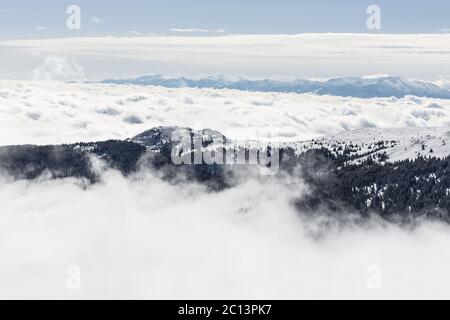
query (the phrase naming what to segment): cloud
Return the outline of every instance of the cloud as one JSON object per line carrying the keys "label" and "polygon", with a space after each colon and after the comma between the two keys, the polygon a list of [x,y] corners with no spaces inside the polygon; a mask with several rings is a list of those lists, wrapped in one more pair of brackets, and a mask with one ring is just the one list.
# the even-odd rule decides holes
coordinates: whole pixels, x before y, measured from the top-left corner
{"label": "cloud", "polygon": [[[2,210],[0,217],[0,234],[9,241],[1,241],[0,298],[172,299],[262,299],[351,298],[448,298],[450,256],[444,254],[450,243],[449,227],[438,224],[424,224],[412,231],[381,223],[376,220],[361,226],[353,225],[349,216],[347,227],[332,227],[338,222],[319,215],[311,219],[294,210],[290,200],[306,191],[303,184],[290,178],[275,180],[248,177],[235,188],[218,193],[209,193],[196,184],[170,185],[147,171],[127,180],[115,172],[105,172],[102,183],[83,190],[81,181],[73,180],[22,182],[0,182]],[[66,288],[67,267],[77,265],[81,272],[81,291],[71,291]],[[371,290],[368,286],[370,266],[377,266],[381,276],[380,290]],[[321,234],[320,240],[313,236]]]}
{"label": "cloud", "polygon": [[91,22],[95,24],[104,24],[104,21],[98,17],[96,16],[92,16],[90,19]]}
{"label": "cloud", "polygon": [[[406,230],[374,220],[365,225],[349,223],[347,228],[317,212],[311,218],[293,209],[292,200],[308,190],[302,181],[291,177],[272,179],[245,176],[237,187],[217,193],[209,193],[201,186],[191,183],[172,185],[162,181],[152,173],[142,172],[127,179],[115,172],[105,172],[102,183],[83,189],[83,181],[73,179],[49,181],[44,177],[37,181],[11,181],[0,175],[0,235],[5,241],[0,241],[0,298],[229,299],[374,298],[448,298],[450,257],[446,252],[450,242],[450,227],[436,223],[425,223],[413,230]],[[43,64],[32,73],[36,80],[60,80],[56,81],[0,81],[0,144],[43,144],[128,138],[157,125],[195,126],[199,121],[203,126],[247,137],[264,128],[279,132],[282,138],[297,140],[368,127],[444,126],[450,117],[450,101],[416,97],[364,99],[304,94],[250,93],[240,91],[184,88],[178,89],[85,83],[65,83],[61,81],[82,79],[84,72],[74,56],[156,59],[213,66],[218,62],[224,68],[231,67],[265,66],[264,72],[275,70],[301,70],[317,58],[312,70],[324,61],[323,70],[331,66],[332,72],[339,72],[339,66],[357,65],[360,57],[366,69],[367,60],[388,64],[404,60],[403,48],[386,49],[386,43],[416,40],[426,47],[424,38],[373,37],[369,40],[354,35],[330,36],[298,36],[242,36],[205,39],[192,37],[125,39],[70,39],[15,42],[21,48],[45,52]],[[430,63],[442,64],[444,57],[439,52],[447,47],[441,38],[427,37],[433,53],[407,52],[406,70],[425,56],[435,57]],[[81,267],[82,291],[70,291],[66,289],[67,269],[71,264]],[[368,290],[368,273],[375,265],[381,272],[381,288],[376,291]],[[391,52],[388,59],[383,53]]]}
{"label": "cloud", "polygon": [[219,29],[213,30],[209,29],[197,28],[172,28],[168,31],[179,33],[223,33],[226,31],[223,29]]}
{"label": "cloud", "polygon": [[143,122],[142,120],[139,116],[135,115],[131,115],[124,118],[123,121],[129,124],[142,124]]}
{"label": "cloud", "polygon": [[47,30],[47,27],[41,26],[37,26],[33,29],[36,30],[40,31]]}
{"label": "cloud", "polygon": [[[0,140],[0,145],[19,144],[47,144],[114,139],[126,139],[153,127],[163,125],[174,125],[191,128],[200,122],[205,127],[216,129],[224,133],[231,130],[236,138],[242,136],[250,139],[255,138],[261,127],[279,133],[283,140],[305,140],[328,134],[337,134],[347,130],[355,130],[369,127],[392,128],[404,128],[409,126],[432,127],[448,126],[450,115],[450,100],[408,97],[402,98],[380,98],[368,99],[307,94],[248,92],[236,90],[224,90],[184,88],[177,89],[123,85],[113,85],[93,83],[70,83],[39,81],[0,81]],[[45,58],[45,64],[35,72],[36,79],[46,80],[82,78],[82,68],[73,66],[70,59],[50,56]]]}
{"label": "cloud", "polygon": [[[186,32],[176,32],[170,36],[115,37],[70,38],[29,40],[0,41],[1,51],[6,52],[13,51],[21,54],[7,54],[10,65],[21,65],[20,59],[25,59],[24,54],[36,50],[52,54],[71,56],[88,60],[93,67],[92,74],[110,73],[116,78],[128,77],[129,67],[123,71],[123,59],[127,59],[127,65],[141,65],[138,72],[147,73],[158,72],[166,74],[183,72],[196,75],[203,74],[222,74],[252,77],[270,77],[277,76],[301,78],[328,78],[344,76],[362,76],[370,74],[391,74],[409,78],[436,80],[442,74],[450,74],[450,65],[447,58],[450,51],[450,34],[409,35],[369,34],[310,34],[288,35],[217,35],[213,32],[207,33],[208,37],[200,36]],[[199,28],[171,28],[175,31],[199,31],[214,30]],[[99,63],[99,58],[108,59],[108,64],[103,65]]]}
{"label": "cloud", "polygon": [[172,29],[168,29],[172,32],[189,33],[193,33],[197,32],[202,33],[206,33],[211,32],[211,31],[207,29],[193,28],[183,28],[185,29],[179,28],[170,28]]}
{"label": "cloud", "polygon": [[64,56],[53,55],[49,55],[44,57],[44,61],[42,65],[37,68],[33,71],[33,80],[65,80],[63,81],[72,80],[80,80],[84,78],[84,74],[83,69],[75,60]]}

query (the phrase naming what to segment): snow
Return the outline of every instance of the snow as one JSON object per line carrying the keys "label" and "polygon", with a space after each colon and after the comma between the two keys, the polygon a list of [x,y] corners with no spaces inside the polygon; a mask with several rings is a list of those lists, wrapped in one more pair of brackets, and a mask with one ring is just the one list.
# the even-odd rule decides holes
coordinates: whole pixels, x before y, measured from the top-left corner
{"label": "snow", "polygon": [[104,81],[104,83],[119,84],[141,85],[146,86],[150,85],[171,88],[198,88],[233,89],[251,91],[273,92],[312,93],[322,95],[349,96],[363,98],[386,97],[395,97],[400,98],[408,95],[435,98],[450,99],[450,91],[433,83],[390,76],[366,77],[359,78],[355,77],[347,77],[335,78],[325,81],[314,81],[305,79],[289,80],[274,80],[270,79],[254,80],[244,78],[233,80],[226,77],[216,76],[194,79],[183,77],[170,78],[159,75],[148,75],[140,77],[128,79],[113,79]]}
{"label": "snow", "polygon": [[[366,153],[374,155],[380,154],[386,152],[389,158],[386,160],[392,162],[417,158],[418,156],[442,158],[446,157],[450,155],[450,127],[439,127],[435,128],[368,128],[359,130],[351,131],[336,135],[325,136],[317,139],[295,143],[285,143],[284,145],[292,147],[299,151],[311,148],[315,149],[323,147],[332,150],[340,146],[344,149],[335,153],[342,153],[346,147],[353,146],[354,151],[351,155],[359,155],[358,161],[367,159]],[[384,142],[382,149],[378,150],[376,144],[380,142]]]}

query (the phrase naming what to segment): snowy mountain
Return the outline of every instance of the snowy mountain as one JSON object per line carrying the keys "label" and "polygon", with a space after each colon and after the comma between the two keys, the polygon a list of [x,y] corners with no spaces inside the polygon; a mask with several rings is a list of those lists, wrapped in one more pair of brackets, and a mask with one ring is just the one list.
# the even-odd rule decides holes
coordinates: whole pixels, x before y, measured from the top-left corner
{"label": "snowy mountain", "polygon": [[[395,162],[422,157],[426,158],[433,157],[441,159],[450,156],[450,128],[412,128],[369,128],[346,132],[336,135],[330,135],[306,141],[288,142],[278,144],[280,149],[291,148],[298,154],[311,150],[325,149],[337,156],[345,156],[350,163],[361,164],[370,158],[377,162]],[[159,151],[163,148],[171,147],[175,144],[170,140],[175,131],[188,133],[194,142],[196,137],[202,137],[202,147],[217,148],[221,147],[228,149],[237,146],[245,147],[247,141],[228,139],[218,131],[209,129],[195,130],[188,128],[166,126],[153,128],[134,137],[130,141],[143,145],[150,151]],[[250,145],[256,146],[258,141],[251,141]]]}
{"label": "snowy mountain", "polygon": [[288,143],[283,144],[283,147],[292,147],[298,152],[304,152],[304,150],[325,148],[338,155],[345,155],[352,158],[354,163],[360,163],[367,160],[370,155],[375,161],[380,160],[384,162],[395,162],[410,159],[415,159],[419,157],[429,157],[444,158],[450,156],[450,127],[448,128],[404,128],[400,129],[392,128],[368,128],[354,131],[350,131],[337,135],[333,135],[307,141]]}
{"label": "snowy mountain", "polygon": [[[394,220],[400,215],[402,220],[425,216],[450,222],[450,128],[375,129],[371,128],[303,142],[281,144],[274,178],[282,181],[286,176],[298,178],[308,186],[309,192],[294,199],[294,205],[303,212],[326,212],[339,215],[354,211],[364,217],[376,212],[385,219]],[[172,134],[177,130],[188,133],[191,139],[202,139],[202,149],[182,150],[191,159],[199,155],[204,156],[207,149],[222,147],[217,141],[223,141],[226,149],[232,142],[217,131],[207,129],[195,131],[188,128],[168,127],[156,127],[125,141],[114,140],[66,145],[35,146],[29,145],[0,147],[0,171],[14,179],[38,180],[42,177],[51,179],[78,178],[82,187],[102,181],[102,174],[109,169],[117,170],[125,176],[133,175],[144,169],[157,172],[159,177],[174,184],[184,181],[194,181],[202,184],[212,191],[219,191],[233,187],[256,172],[252,168],[261,168],[261,164],[238,166],[232,164],[183,163],[177,164],[173,162],[173,148]],[[243,150],[249,154],[252,149]]]}
{"label": "snowy mountain", "polygon": [[195,145],[196,138],[202,139],[202,147],[206,147],[215,141],[219,141],[227,142],[227,138],[219,132],[211,129],[204,129],[195,131],[190,128],[186,128],[174,126],[160,126],[146,131],[130,139],[130,141],[146,146],[147,150],[158,151],[165,147],[174,145],[172,139],[175,133],[177,132],[181,134],[185,133],[189,135],[194,143]]}
{"label": "snowy mountain", "polygon": [[104,83],[115,84],[123,84],[147,86],[159,86],[171,88],[199,88],[232,89],[248,91],[295,93],[314,93],[320,95],[327,95],[344,96],[364,98],[385,97],[394,97],[401,98],[409,95],[422,97],[446,99],[450,99],[450,90],[430,82],[406,79],[399,77],[390,76],[368,77],[359,78],[351,77],[336,78],[325,81],[316,81],[301,79],[287,81],[266,79],[262,80],[256,80],[244,79],[232,80],[221,77],[210,77],[195,79],[190,79],[185,77],[173,78],[164,77],[160,75],[149,75],[136,78],[117,80],[105,80]]}

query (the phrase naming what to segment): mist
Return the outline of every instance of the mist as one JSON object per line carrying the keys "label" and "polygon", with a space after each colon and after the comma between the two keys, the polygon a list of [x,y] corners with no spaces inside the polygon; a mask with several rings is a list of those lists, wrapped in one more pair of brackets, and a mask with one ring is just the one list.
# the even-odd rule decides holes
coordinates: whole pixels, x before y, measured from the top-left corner
{"label": "mist", "polygon": [[398,98],[376,98],[370,99],[302,94],[251,92],[225,89],[221,90],[185,88],[173,89],[158,87],[140,87],[121,85],[66,83],[55,81],[0,81],[0,145],[35,144],[41,145],[85,142],[130,138],[151,128],[164,125],[217,130],[229,138],[256,140],[261,129],[276,133],[280,141],[300,141],[360,129],[371,128],[450,127],[450,100],[412,97]]}
{"label": "mist", "polygon": [[[302,182],[291,178],[247,177],[234,187],[220,192],[208,192],[203,186],[192,183],[169,184],[150,172],[141,172],[127,179],[115,171],[106,171],[101,183],[82,188],[83,181],[73,179],[57,180],[14,181],[0,178],[0,298],[42,299],[47,298],[74,299],[231,299],[396,298],[449,298],[448,288],[450,281],[446,275],[450,266],[450,229],[444,224],[425,222],[412,229],[385,223],[375,218],[363,223],[337,222],[318,213],[312,217],[297,211],[293,206],[292,201],[308,189]],[[74,265],[80,270],[79,287],[75,291],[67,284],[71,276],[69,272]]]}

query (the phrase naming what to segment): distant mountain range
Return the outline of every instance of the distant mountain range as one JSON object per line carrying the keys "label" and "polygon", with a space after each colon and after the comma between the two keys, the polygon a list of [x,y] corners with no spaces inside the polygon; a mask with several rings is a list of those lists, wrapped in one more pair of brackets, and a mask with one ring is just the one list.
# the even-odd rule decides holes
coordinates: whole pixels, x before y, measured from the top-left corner
{"label": "distant mountain range", "polygon": [[[274,178],[282,182],[285,177],[299,177],[308,187],[309,192],[294,199],[293,203],[302,212],[327,213],[339,216],[349,213],[358,213],[363,218],[375,213],[388,220],[407,222],[419,217],[443,220],[450,223],[450,129],[441,128],[381,129],[371,128],[303,142],[284,144],[277,148],[279,152],[279,166]],[[204,137],[197,141],[200,147],[183,153],[192,159],[224,145],[210,142],[216,138],[226,144],[232,142],[219,132],[210,129],[195,131],[188,128],[168,127],[157,127],[124,141],[108,141],[49,146],[14,146],[0,147],[0,172],[16,179],[33,179],[44,177],[56,179],[74,177],[85,187],[102,179],[101,171],[110,168],[120,171],[125,176],[132,175],[144,168],[157,172],[159,177],[175,184],[192,181],[204,184],[211,191],[219,191],[233,187],[246,176],[252,177],[254,165],[205,164],[173,164],[172,155],[179,152],[171,138],[175,131],[181,130],[193,138]],[[244,148],[247,160],[252,149]],[[92,164],[99,160],[103,165],[99,168]],[[268,153],[268,149],[258,149]]]}
{"label": "distant mountain range", "polygon": [[320,95],[331,95],[347,97],[371,98],[380,97],[393,97],[400,98],[410,95],[414,96],[444,99],[450,99],[450,90],[439,86],[431,82],[406,79],[400,77],[390,76],[384,76],[365,78],[350,77],[336,78],[324,81],[316,81],[303,79],[291,80],[273,80],[269,79],[259,80],[244,79],[232,80],[221,77],[208,77],[196,79],[192,79],[184,77],[171,78],[158,75],[149,75],[140,77],[128,79],[112,79],[103,81],[103,83],[112,84],[122,84],[148,86],[160,86],[170,88],[199,88],[232,89],[248,91],[294,93],[310,93]]}

